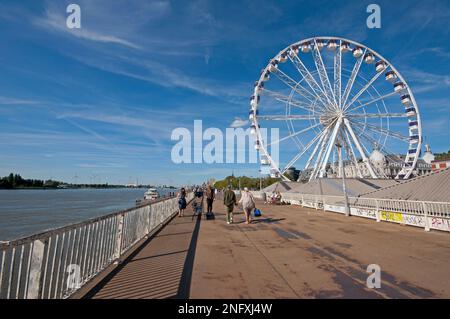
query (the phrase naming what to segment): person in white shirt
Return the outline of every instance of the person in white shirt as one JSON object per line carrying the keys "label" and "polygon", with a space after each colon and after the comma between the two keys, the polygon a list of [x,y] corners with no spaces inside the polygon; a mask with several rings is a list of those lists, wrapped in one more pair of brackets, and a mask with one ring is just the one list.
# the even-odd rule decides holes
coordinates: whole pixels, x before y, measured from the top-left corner
{"label": "person in white shirt", "polygon": [[245,187],[240,199],[239,202],[242,206],[245,214],[246,220],[246,224],[250,224],[251,222],[251,213],[252,211],[255,207],[255,202],[254,198],[252,194],[248,189],[249,188]]}

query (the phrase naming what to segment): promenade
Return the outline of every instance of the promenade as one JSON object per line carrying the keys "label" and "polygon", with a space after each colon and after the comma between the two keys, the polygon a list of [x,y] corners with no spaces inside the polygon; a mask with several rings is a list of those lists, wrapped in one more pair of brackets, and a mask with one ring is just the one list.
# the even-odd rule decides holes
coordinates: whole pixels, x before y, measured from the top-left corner
{"label": "promenade", "polygon": [[[92,298],[437,298],[450,297],[450,282],[447,277],[450,264],[450,244],[447,233],[437,231],[427,232],[417,228],[353,217],[296,206],[270,206],[257,202],[264,215],[249,225],[245,224],[242,212],[235,215],[235,224],[227,225],[225,221],[225,211],[219,198],[214,205],[216,220],[192,220],[190,206],[183,218],[176,217],[152,239],[145,243],[122,264],[95,286],[85,297]],[[369,264],[378,264],[381,268],[381,289],[366,288],[366,269]]]}

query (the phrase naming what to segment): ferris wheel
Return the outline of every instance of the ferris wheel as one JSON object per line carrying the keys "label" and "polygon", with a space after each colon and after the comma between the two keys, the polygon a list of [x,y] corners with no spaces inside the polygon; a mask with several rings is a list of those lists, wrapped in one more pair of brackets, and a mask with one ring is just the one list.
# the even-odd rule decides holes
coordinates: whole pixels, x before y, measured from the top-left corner
{"label": "ferris wheel", "polygon": [[[413,174],[421,151],[422,133],[419,109],[410,88],[405,80],[392,64],[375,51],[357,42],[337,37],[316,37],[300,41],[289,46],[278,53],[261,72],[260,78],[255,84],[250,102],[251,108],[249,115],[251,131],[255,136],[255,148],[260,151],[260,163],[270,168],[271,175],[288,179],[286,172],[294,166],[301,168],[301,172],[307,172],[309,180],[326,177],[335,163],[351,167],[357,177],[380,178],[387,178],[386,171],[380,168],[378,161],[387,157],[396,164],[395,179],[407,179]],[[269,141],[263,132],[265,128],[270,129],[277,128],[279,132],[278,139]],[[273,149],[278,152],[280,156],[274,156]]]}

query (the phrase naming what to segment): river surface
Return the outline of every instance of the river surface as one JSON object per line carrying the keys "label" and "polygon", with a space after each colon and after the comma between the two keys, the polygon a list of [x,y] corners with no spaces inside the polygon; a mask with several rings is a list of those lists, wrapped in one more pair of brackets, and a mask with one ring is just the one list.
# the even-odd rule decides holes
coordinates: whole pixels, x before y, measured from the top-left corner
{"label": "river surface", "polygon": [[[19,238],[54,228],[78,222],[135,206],[136,199],[142,199],[146,189],[142,188],[134,189],[124,189],[71,189],[39,190],[0,190],[0,241],[10,240]],[[161,196],[174,191],[173,189],[158,189]]]}

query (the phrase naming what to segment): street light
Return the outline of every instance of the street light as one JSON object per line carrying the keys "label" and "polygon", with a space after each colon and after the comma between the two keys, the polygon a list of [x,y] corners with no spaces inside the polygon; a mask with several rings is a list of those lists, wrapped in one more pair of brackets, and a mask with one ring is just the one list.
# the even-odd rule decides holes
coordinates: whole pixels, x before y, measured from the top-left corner
{"label": "street light", "polygon": [[345,174],[343,166],[342,151],[342,147],[340,143],[339,142],[335,144],[338,150],[339,162],[339,174],[341,175],[342,179],[342,185],[344,196],[345,211],[345,215],[348,216],[350,215],[349,205],[348,202],[348,198],[346,188]]}

